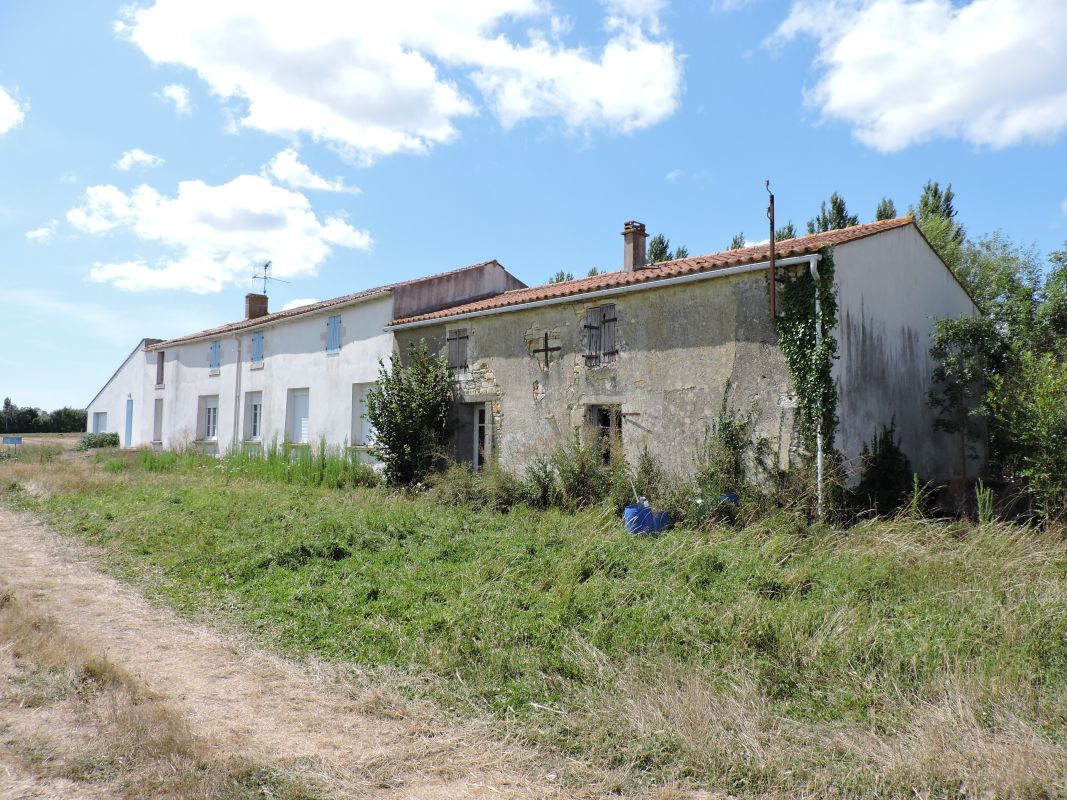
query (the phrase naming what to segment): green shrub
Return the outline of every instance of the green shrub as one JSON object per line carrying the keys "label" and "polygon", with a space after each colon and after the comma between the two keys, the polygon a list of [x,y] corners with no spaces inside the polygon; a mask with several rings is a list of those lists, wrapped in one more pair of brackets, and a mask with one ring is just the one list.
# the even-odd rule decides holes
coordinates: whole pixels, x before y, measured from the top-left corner
{"label": "green shrub", "polygon": [[83,451],[100,448],[117,447],[120,445],[119,434],[112,432],[110,433],[87,433],[82,435],[76,450]]}
{"label": "green shrub", "polygon": [[[575,431],[574,436],[567,442],[556,448],[551,457],[551,462],[558,476],[560,501],[564,507],[571,509],[584,508],[598,503],[608,495],[610,472],[605,462],[601,448],[585,442],[579,432]],[[586,440],[593,440],[593,436],[586,436]]]}
{"label": "green shrub", "polygon": [[558,505],[561,500],[561,491],[557,475],[550,459],[543,456],[537,456],[526,468],[523,484],[524,496],[527,503],[537,508],[548,508]]}
{"label": "green shrub", "polygon": [[372,453],[384,463],[385,477],[393,485],[408,486],[424,480],[440,462],[447,441],[449,409],[455,395],[455,382],[446,360],[430,353],[424,341],[410,349],[406,363],[395,356],[388,367],[380,360],[378,381],[367,395],[367,417],[376,430]]}

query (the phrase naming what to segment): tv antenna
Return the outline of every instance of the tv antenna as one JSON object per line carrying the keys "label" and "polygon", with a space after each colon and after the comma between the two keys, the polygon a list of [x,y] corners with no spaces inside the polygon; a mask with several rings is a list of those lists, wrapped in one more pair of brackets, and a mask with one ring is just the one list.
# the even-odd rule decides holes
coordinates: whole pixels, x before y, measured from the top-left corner
{"label": "tv antenna", "polygon": [[289,281],[272,277],[270,273],[272,266],[272,261],[268,260],[262,266],[259,271],[255,271],[252,277],[253,281],[260,280],[263,282],[262,294],[265,296],[268,294],[267,289],[268,281],[284,283],[289,283]]}

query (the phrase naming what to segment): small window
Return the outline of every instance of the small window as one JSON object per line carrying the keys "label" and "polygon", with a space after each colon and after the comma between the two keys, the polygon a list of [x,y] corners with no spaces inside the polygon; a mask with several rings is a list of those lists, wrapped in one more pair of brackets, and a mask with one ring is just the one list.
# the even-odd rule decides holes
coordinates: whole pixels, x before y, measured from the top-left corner
{"label": "small window", "polygon": [[209,367],[211,371],[217,371],[220,369],[221,355],[221,344],[218,340],[211,342],[209,357]]}
{"label": "small window", "polygon": [[451,330],[447,332],[446,337],[448,348],[448,366],[454,370],[464,370],[468,368],[468,333],[466,328],[460,328]]}
{"label": "small window", "polygon": [[583,348],[586,367],[592,367],[614,363],[618,354],[616,343],[616,326],[617,320],[615,304],[605,304],[601,306],[588,308],[586,314],[586,321],[583,327]]}
{"label": "small window", "polygon": [[244,439],[248,441],[261,441],[263,420],[262,409],[262,391],[246,392],[245,406]]}
{"label": "small window", "polygon": [[264,354],[264,334],[261,332],[257,332],[252,335],[252,347],[251,362],[255,364],[263,362]]}
{"label": "small window", "polygon": [[160,386],[164,384],[164,377],[165,355],[164,351],[157,352],[156,369],[156,385]]}
{"label": "small window", "polygon": [[216,440],[218,436],[218,412],[219,408],[218,399],[218,395],[212,396],[201,396],[200,400],[199,419],[199,438],[202,440]]}
{"label": "small window", "polygon": [[333,315],[328,318],[327,323],[327,342],[326,349],[327,353],[339,353],[341,346],[341,315]]}
{"label": "small window", "polygon": [[107,412],[94,412],[92,420],[92,433],[102,433],[107,431]]}
{"label": "small window", "polygon": [[605,465],[610,465],[622,452],[621,405],[595,405],[587,408],[587,424],[590,431],[595,438],[593,442]]}

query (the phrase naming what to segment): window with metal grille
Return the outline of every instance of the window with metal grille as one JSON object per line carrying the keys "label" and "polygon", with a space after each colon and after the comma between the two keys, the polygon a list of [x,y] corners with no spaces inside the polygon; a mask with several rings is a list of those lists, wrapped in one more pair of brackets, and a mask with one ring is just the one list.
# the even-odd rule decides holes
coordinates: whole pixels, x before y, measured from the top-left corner
{"label": "window with metal grille", "polygon": [[451,369],[462,370],[467,369],[468,365],[468,333],[466,328],[449,330],[446,335],[446,339],[448,347],[448,365]]}
{"label": "window with metal grille", "polygon": [[614,363],[618,354],[616,343],[616,309],[614,304],[605,304],[601,306],[588,308],[586,312],[586,319],[583,329],[583,348],[585,363],[588,368]]}

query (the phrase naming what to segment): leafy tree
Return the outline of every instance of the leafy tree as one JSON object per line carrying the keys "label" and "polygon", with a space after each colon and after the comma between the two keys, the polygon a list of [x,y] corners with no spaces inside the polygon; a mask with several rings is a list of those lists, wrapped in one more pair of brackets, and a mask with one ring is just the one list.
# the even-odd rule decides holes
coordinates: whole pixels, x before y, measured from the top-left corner
{"label": "leafy tree", "polygon": [[7,433],[59,433],[83,431],[86,426],[86,411],[64,407],[49,414],[38,408],[28,407],[20,407],[13,403],[10,398],[5,398],[0,413],[0,429]]}
{"label": "leafy tree", "polygon": [[590,269],[587,273],[586,277],[594,277],[603,273],[595,266],[590,268]]}
{"label": "leafy tree", "polygon": [[796,228],[790,220],[786,225],[777,229],[775,233],[775,241],[781,241],[796,238]]}
{"label": "leafy tree", "polygon": [[653,237],[649,242],[647,254],[647,263],[653,264],[669,260],[671,257],[670,244],[669,240],[661,232]]}
{"label": "leafy tree", "polygon": [[736,250],[744,248],[746,239],[743,232],[736,233],[731,240],[728,249],[731,250]]}
{"label": "leafy tree", "polygon": [[887,197],[883,197],[879,202],[876,208],[875,220],[879,221],[890,220],[897,218],[897,212],[894,201]]}
{"label": "leafy tree", "polygon": [[941,218],[953,221],[954,225],[952,235],[957,242],[962,243],[965,238],[965,232],[963,226],[956,222],[957,211],[954,206],[954,193],[950,183],[942,191],[937,181],[929,180],[924,186],[919,201],[918,207],[909,209],[913,213],[921,227],[923,223],[934,218]]}
{"label": "leafy tree", "polygon": [[574,274],[560,270],[550,277],[548,284],[554,284],[569,281],[574,279]]}
{"label": "leafy tree", "polygon": [[367,394],[367,417],[376,430],[372,453],[384,463],[386,479],[395,486],[411,485],[425,478],[440,461],[447,439],[449,410],[455,394],[455,382],[445,359],[430,352],[424,340],[419,345],[411,347],[405,364],[395,356],[388,367],[380,360],[378,382]]}
{"label": "leafy tree", "polygon": [[850,227],[858,224],[858,217],[848,213],[844,199],[835,191],[830,197],[828,209],[826,201],[821,202],[820,214],[808,221],[807,228],[809,234]]}
{"label": "leafy tree", "polygon": [[676,260],[685,258],[689,257],[689,252],[686,246],[679,245],[675,250],[673,257]]}

